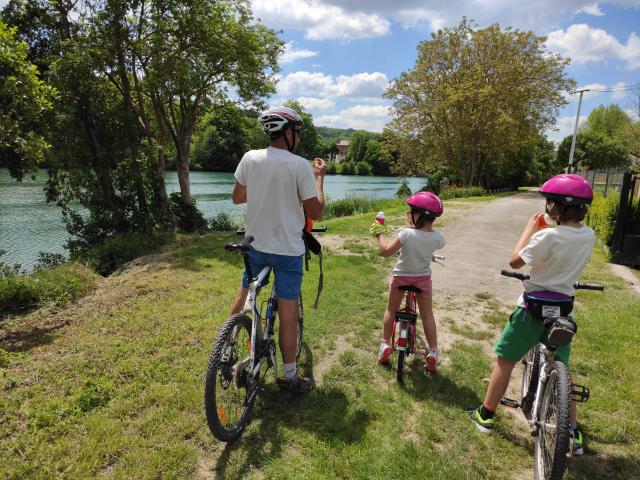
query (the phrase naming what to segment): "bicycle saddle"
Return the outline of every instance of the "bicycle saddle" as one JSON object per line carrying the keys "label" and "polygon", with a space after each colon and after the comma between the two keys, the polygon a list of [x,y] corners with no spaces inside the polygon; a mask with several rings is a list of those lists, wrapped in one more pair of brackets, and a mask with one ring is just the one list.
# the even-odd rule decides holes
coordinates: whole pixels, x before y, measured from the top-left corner
{"label": "bicycle saddle", "polygon": [[400,290],[405,291],[410,291],[414,292],[418,294],[422,292],[423,291],[419,288],[415,286],[409,285],[411,286],[402,286],[398,287]]}
{"label": "bicycle saddle", "polygon": [[254,241],[254,237],[250,236],[244,238],[241,242],[233,242],[226,244],[224,248],[229,251],[239,251],[246,252],[250,250],[250,244]]}

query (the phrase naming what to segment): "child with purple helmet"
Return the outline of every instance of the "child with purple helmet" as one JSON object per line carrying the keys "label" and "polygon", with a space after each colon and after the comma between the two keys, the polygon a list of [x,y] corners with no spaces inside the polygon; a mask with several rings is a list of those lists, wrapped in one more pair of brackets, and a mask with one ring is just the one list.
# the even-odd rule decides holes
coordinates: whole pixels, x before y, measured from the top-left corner
{"label": "child with purple helmet", "polygon": [[432,287],[430,263],[435,250],[443,248],[445,243],[444,234],[433,230],[433,223],[436,217],[442,216],[443,210],[442,201],[434,193],[421,191],[405,200],[409,207],[407,214],[407,221],[410,227],[400,229],[397,236],[393,241],[387,242],[384,237],[385,229],[375,222],[371,228],[371,233],[377,236],[380,254],[386,257],[393,255],[399,251],[400,255],[394,267],[389,289],[389,297],[383,320],[383,333],[381,341],[378,362],[382,365],[389,365],[391,353],[390,341],[395,313],[400,309],[404,293],[399,287],[412,285],[418,287],[421,291],[416,298],[430,352],[425,357],[425,372],[436,373],[438,357],[437,342],[437,329],[432,307]]}
{"label": "child with purple helmet", "polygon": [[[591,256],[595,238],[594,230],[581,223],[593,198],[592,188],[584,178],[571,174],[563,174],[552,177],[538,190],[546,199],[546,214],[557,223],[557,228],[549,228],[541,218],[545,214],[537,214],[530,218],[510,257],[509,265],[516,270],[526,265],[531,266],[530,279],[524,281],[525,292],[542,291],[554,292],[572,297],[576,294],[573,287]],[[537,343],[541,341],[546,344],[546,330],[542,322],[534,318],[526,308],[524,295],[520,295],[517,305],[494,348],[497,357],[483,405],[469,412],[471,419],[479,430],[485,433],[491,433],[493,429],[493,416],[499,402],[505,393],[515,364]],[[577,428],[575,405],[572,401],[571,408],[571,431],[574,438],[574,454],[583,454],[582,435]],[[556,359],[568,365],[570,348],[570,344],[556,349]]]}

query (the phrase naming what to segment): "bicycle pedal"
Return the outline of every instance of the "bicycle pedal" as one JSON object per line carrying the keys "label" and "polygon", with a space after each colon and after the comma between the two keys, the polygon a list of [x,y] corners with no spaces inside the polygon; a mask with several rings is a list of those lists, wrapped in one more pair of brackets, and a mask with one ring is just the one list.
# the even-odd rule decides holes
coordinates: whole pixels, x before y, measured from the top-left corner
{"label": "bicycle pedal", "polygon": [[580,385],[576,384],[572,384],[571,389],[571,393],[573,400],[579,403],[583,403],[588,401],[590,397],[590,391],[587,387]]}
{"label": "bicycle pedal", "polygon": [[500,404],[507,407],[516,409],[521,407],[520,403],[518,401],[511,399],[505,397],[500,400]]}

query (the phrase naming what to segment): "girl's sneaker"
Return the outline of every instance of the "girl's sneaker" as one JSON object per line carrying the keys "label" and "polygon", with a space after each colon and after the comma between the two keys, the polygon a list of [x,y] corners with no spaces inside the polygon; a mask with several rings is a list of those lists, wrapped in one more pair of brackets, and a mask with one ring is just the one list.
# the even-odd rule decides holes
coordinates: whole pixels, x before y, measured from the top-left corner
{"label": "girl's sneaker", "polygon": [[429,351],[429,352],[425,357],[425,364],[424,369],[426,373],[435,374],[437,373],[437,362],[438,358],[437,356],[437,352],[433,351]]}
{"label": "girl's sneaker", "polygon": [[385,345],[381,350],[379,355],[378,362],[381,365],[386,366],[390,364],[391,351],[391,347],[389,345]]}

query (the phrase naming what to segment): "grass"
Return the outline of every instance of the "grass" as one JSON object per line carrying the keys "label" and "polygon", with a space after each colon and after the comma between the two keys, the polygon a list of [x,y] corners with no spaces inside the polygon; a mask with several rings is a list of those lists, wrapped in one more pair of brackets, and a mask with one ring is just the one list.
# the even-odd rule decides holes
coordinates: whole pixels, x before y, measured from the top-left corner
{"label": "grass", "polygon": [[[410,358],[403,388],[395,382],[395,372],[375,367],[381,315],[386,304],[384,279],[393,260],[372,256],[325,255],[325,286],[318,311],[308,307],[316,288],[318,262],[312,261],[304,282],[306,343],[302,366],[307,373],[312,366],[324,372],[318,390],[306,398],[284,404],[270,379],[257,403],[253,421],[240,441],[232,445],[219,444],[208,432],[202,408],[203,380],[209,349],[239,283],[242,261],[222,248],[235,234],[208,234],[183,243],[163,263],[114,280],[109,286],[120,293],[109,303],[104,290],[96,297],[96,307],[81,317],[65,314],[70,324],[29,349],[13,349],[9,338],[0,338],[0,479],[54,478],[221,478],[387,479],[392,476],[449,479],[511,479],[531,470],[531,439],[513,434],[514,426],[507,415],[500,415],[492,438],[480,434],[469,423],[463,410],[480,403],[491,361],[480,346],[457,343],[444,353],[451,361],[434,377],[424,377],[420,362]],[[572,358],[576,380],[592,388],[592,400],[578,410],[591,454],[573,461],[569,478],[638,478],[639,431],[636,412],[640,397],[639,331],[632,324],[640,315],[640,302],[603,268],[604,258],[598,253],[587,270],[585,280],[606,282],[608,291],[580,293],[577,307],[579,330]],[[327,220],[331,233],[371,222],[370,214]],[[37,317],[24,318],[26,329]],[[388,210],[402,213],[401,204]]]}

